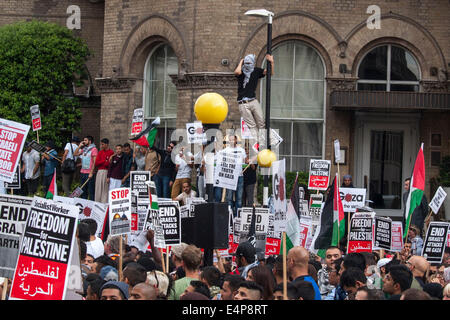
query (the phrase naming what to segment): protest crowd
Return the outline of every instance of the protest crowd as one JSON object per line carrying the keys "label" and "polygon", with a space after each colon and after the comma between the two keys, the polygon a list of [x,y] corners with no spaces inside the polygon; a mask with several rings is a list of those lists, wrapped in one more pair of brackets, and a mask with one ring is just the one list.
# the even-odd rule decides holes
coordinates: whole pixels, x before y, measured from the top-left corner
{"label": "protest crowd", "polygon": [[[128,142],[111,146],[107,137],[98,142],[93,136],[73,137],[59,155],[52,140],[43,145],[23,140],[19,145],[21,163],[17,166],[22,187],[9,196],[10,186],[1,187],[0,194],[2,229],[0,264],[3,278],[0,289],[3,299],[52,299],[68,297],[64,292],[68,270],[74,266],[80,270],[81,284],[74,287],[78,299],[93,300],[450,300],[450,249],[447,239],[449,223],[433,224],[427,215],[427,204],[424,196],[411,208],[409,178],[405,183],[405,204],[412,212],[400,225],[395,248],[393,238],[394,223],[389,219],[378,219],[362,199],[359,207],[354,210],[343,209],[339,190],[356,190],[349,174],[329,180],[331,161],[312,159],[309,174],[318,185],[300,186],[297,175],[290,198],[286,195],[284,159],[271,163],[273,193],[264,209],[256,200],[257,171],[261,163],[250,157],[249,148],[237,134],[227,135],[224,140],[224,148],[216,154],[214,184],[206,182],[207,161],[201,153],[195,155],[171,141],[161,150],[154,143],[158,124],[156,120]],[[235,71],[239,83],[238,94],[239,110],[254,136],[264,125],[261,109],[254,92],[259,79],[265,76],[266,70],[256,67],[254,54],[242,59]],[[196,218],[206,206],[206,197],[214,206],[210,215],[216,215],[225,207],[225,226],[218,230],[214,227],[197,230],[192,226],[183,234],[183,221]],[[196,238],[199,234],[222,233],[226,231],[226,245],[200,246]],[[57,179],[60,175],[63,190],[58,192]],[[41,186],[44,198],[35,196]],[[17,229],[4,233],[9,224]],[[271,62],[273,71],[273,57],[267,55],[267,61]],[[417,183],[416,168],[412,179]],[[28,212],[28,219],[23,218],[22,213]],[[17,236],[21,237],[20,253]]]}
{"label": "protest crowd", "polygon": [[[406,242],[400,252],[391,252],[387,250],[347,253],[345,238],[336,245],[325,248],[323,257],[301,246],[294,246],[287,251],[286,262],[286,293],[284,297],[282,254],[266,255],[250,241],[240,242],[235,251],[223,258],[217,249],[213,265],[205,265],[202,250],[193,244],[182,243],[173,245],[168,256],[155,246],[153,229],[142,232],[146,240],[145,246],[136,245],[122,236],[104,236],[104,232],[97,233],[98,223],[90,217],[79,221],[77,228],[83,284],[78,294],[87,300],[154,300],[158,299],[179,300],[304,300],[450,300],[450,248],[446,246],[442,263],[432,265],[421,255],[423,244],[423,220],[421,229],[414,225],[410,226]],[[184,206],[191,198],[204,197],[204,189],[198,188],[195,192],[191,185],[191,175],[194,165],[180,154],[174,164],[170,154],[176,143],[170,143],[165,150],[141,147],[134,151],[128,143],[115,146],[114,151],[110,149],[108,139],[100,140],[100,151],[96,148],[93,137],[87,136],[81,142],[76,136],[64,148],[63,160],[74,159],[80,185],[84,185],[81,197],[107,204],[109,190],[130,186],[130,174],[134,171],[148,171],[155,183],[157,198],[169,198]],[[54,171],[57,166],[55,146],[49,142],[45,147],[47,151],[41,155],[27,144],[22,155],[21,173],[24,179],[22,195],[34,195],[38,185],[41,181],[45,192],[49,192]],[[239,209],[243,206],[250,207],[254,204],[254,185],[256,181],[256,164],[252,165],[239,180],[235,203],[230,194],[214,191],[218,202],[223,201]],[[63,192],[68,197],[71,193],[71,185],[75,171],[69,173],[62,171]],[[230,138],[227,142],[234,148],[242,149],[244,161],[247,153]],[[344,176],[342,187],[352,185],[350,174]],[[8,290],[6,284],[2,282],[2,290]],[[203,170],[201,164],[197,168],[199,173]],[[119,256],[122,264],[119,271]]]}

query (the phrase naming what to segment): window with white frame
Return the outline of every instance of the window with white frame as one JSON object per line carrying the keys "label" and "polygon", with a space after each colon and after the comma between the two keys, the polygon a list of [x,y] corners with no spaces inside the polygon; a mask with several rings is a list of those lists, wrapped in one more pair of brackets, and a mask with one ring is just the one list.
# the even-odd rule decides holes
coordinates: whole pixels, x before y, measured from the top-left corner
{"label": "window with white frame", "polygon": [[145,118],[148,123],[159,116],[161,120],[156,141],[156,146],[164,149],[169,142],[170,136],[176,125],[177,101],[177,91],[169,75],[178,73],[178,60],[172,48],[167,44],[163,43],[155,47],[150,53],[145,64],[144,73],[144,84],[143,97]]}
{"label": "window with white frame", "polygon": [[389,44],[376,47],[367,53],[361,61],[358,68],[358,74],[357,89],[363,91],[408,91],[419,92],[420,69],[416,60],[412,54],[405,49],[399,46]]}
{"label": "window with white frame", "polygon": [[[301,41],[286,41],[273,48],[272,52],[274,59],[274,74],[271,78],[270,126],[275,129],[279,129],[279,133],[283,140],[279,147],[279,159],[286,158],[286,171],[309,171],[310,158],[323,158],[324,148],[325,96],[325,67],[322,59],[315,49]],[[265,95],[266,85],[264,77],[260,86],[260,95],[263,112],[265,112]]]}

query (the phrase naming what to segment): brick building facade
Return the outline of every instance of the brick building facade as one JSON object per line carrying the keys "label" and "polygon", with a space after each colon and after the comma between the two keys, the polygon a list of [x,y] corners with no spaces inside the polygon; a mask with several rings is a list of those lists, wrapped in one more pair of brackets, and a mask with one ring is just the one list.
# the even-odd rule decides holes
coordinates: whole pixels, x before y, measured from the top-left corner
{"label": "brick building facade", "polygon": [[[68,5],[78,5],[81,13],[81,29],[74,32],[86,39],[95,56],[88,63],[91,79],[89,98],[83,97],[82,134],[92,134],[98,138],[108,137],[112,144],[127,141],[130,135],[132,113],[135,108],[144,106],[148,122],[156,116],[162,117],[166,136],[176,127],[183,128],[186,123],[195,120],[193,108],[196,99],[204,92],[216,92],[226,97],[230,113],[221,128],[238,127],[240,115],[236,99],[236,81],[233,70],[246,53],[255,53],[258,66],[265,60],[267,34],[265,18],[245,16],[246,10],[264,8],[273,12],[273,50],[276,61],[272,87],[274,94],[272,127],[279,127],[284,140],[279,153],[288,159],[288,167],[291,171],[304,170],[310,158],[334,159],[333,141],[338,138],[345,153],[345,163],[340,164],[340,174],[352,173],[356,186],[370,188],[373,196],[382,196],[387,202],[386,209],[398,209],[403,180],[410,175],[420,143],[424,142],[427,183],[426,194],[429,200],[435,187],[429,179],[437,176],[439,159],[450,154],[450,85],[448,72],[450,68],[450,2],[446,0],[425,1],[421,0],[315,0],[260,1],[164,0],[115,0],[31,1],[5,1],[0,4],[0,23],[4,24],[19,20],[37,18],[66,24]],[[263,103],[264,86],[260,84],[259,97]],[[378,8],[380,20],[371,19]],[[334,165],[332,175],[338,169]]]}

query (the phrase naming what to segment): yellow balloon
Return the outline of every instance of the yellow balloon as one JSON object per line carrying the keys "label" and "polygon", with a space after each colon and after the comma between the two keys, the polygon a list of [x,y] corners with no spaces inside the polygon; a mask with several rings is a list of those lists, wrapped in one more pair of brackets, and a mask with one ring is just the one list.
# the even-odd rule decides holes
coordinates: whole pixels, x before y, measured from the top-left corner
{"label": "yellow balloon", "polygon": [[214,93],[205,93],[200,96],[196,101],[194,107],[194,112],[197,119],[203,123],[208,124],[218,124],[222,122],[226,119],[228,111],[228,105],[226,101],[220,94]]}
{"label": "yellow balloon", "polygon": [[272,163],[275,161],[276,161],[276,155],[273,151],[268,149],[263,149],[265,150],[260,151],[257,156],[257,161],[260,167],[271,167]]}

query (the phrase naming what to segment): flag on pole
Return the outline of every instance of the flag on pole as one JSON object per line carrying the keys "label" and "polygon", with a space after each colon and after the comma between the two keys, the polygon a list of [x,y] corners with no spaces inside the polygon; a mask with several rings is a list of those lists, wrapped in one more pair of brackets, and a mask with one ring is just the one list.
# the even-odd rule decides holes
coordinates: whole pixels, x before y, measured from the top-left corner
{"label": "flag on pole", "polygon": [[46,199],[53,199],[54,195],[57,195],[57,191],[56,174],[56,167],[54,170],[54,174],[52,178],[52,180],[49,186],[49,188],[46,195]]}
{"label": "flag on pole", "polygon": [[157,132],[157,127],[160,123],[160,119],[158,116],[151,124],[151,125],[134,137],[130,139],[132,141],[138,145],[150,148],[153,147]]}
{"label": "flag on pole", "polygon": [[337,175],[333,181],[332,185],[330,187],[329,194],[325,202],[321,217],[320,231],[314,244],[314,248],[318,250],[318,255],[323,257],[327,248],[331,246],[339,246],[339,241],[343,238],[345,231],[345,218],[342,203],[339,194],[339,187],[337,181]]}
{"label": "flag on pole", "polygon": [[[299,201],[300,197],[298,183],[298,172],[294,183],[292,193],[291,191],[291,196],[286,215],[287,224],[286,225],[286,252],[288,252],[292,247],[300,245],[300,214]],[[281,246],[280,253],[283,249]]]}
{"label": "flag on pole", "polygon": [[411,178],[409,192],[405,208],[405,226],[404,231],[403,238],[406,238],[409,228],[412,215],[414,211],[421,203],[424,192],[425,186],[425,166],[423,150],[423,143],[422,143],[416,159],[413,171],[413,174]]}
{"label": "flag on pole", "polygon": [[[333,204],[333,228],[332,241],[331,246],[338,246],[339,242],[345,234],[345,216],[342,203],[340,196],[339,186],[337,182],[334,189]],[[338,173],[336,173],[336,181],[338,178]]]}
{"label": "flag on pole", "polygon": [[107,211],[105,215],[105,217],[101,234],[100,238],[101,238],[104,243],[107,239],[109,235],[109,228],[110,230],[109,221],[109,207],[108,205]]}

